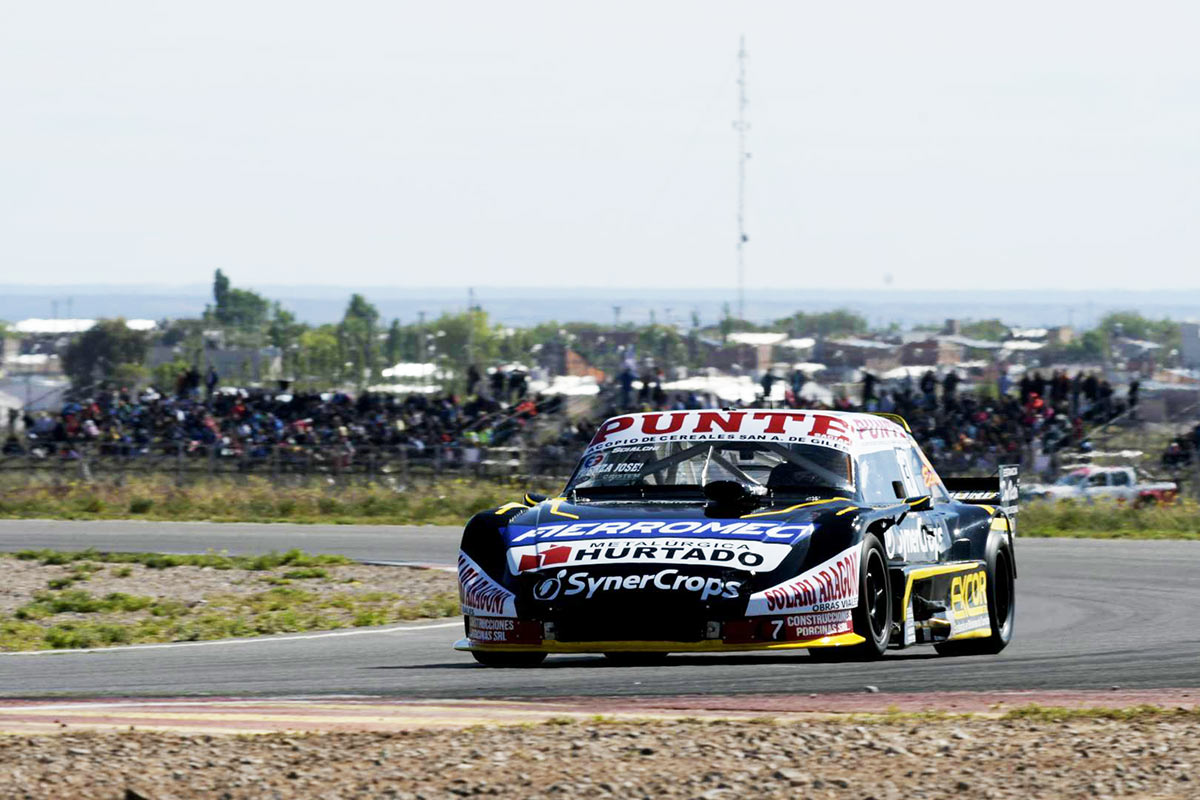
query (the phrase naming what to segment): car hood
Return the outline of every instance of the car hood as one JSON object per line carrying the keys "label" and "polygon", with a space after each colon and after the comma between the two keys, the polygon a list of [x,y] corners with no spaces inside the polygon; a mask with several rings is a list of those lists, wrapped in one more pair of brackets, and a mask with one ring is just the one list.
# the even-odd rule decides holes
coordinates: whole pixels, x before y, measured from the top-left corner
{"label": "car hood", "polygon": [[761,573],[772,572],[798,550],[806,550],[814,532],[854,505],[847,499],[833,499],[761,508],[741,516],[710,515],[699,504],[604,502],[573,504],[560,500],[545,502],[514,517],[503,531],[510,574],[519,575],[563,568],[601,569],[642,565],[675,565]]}

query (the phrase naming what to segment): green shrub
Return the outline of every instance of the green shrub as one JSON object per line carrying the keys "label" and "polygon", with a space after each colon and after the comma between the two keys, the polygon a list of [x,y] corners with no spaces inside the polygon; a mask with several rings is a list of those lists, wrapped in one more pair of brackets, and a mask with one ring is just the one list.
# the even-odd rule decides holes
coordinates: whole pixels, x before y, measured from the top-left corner
{"label": "green shrub", "polygon": [[35,594],[33,601],[17,609],[14,615],[19,619],[35,619],[65,613],[131,612],[145,609],[155,601],[152,597],[131,595],[117,592],[98,598],[83,590],[71,589],[55,593],[43,592]]}
{"label": "green shrub", "polygon": [[99,497],[89,492],[85,492],[76,496],[72,499],[71,504],[77,511],[85,513],[94,514],[101,513],[105,507],[104,501]]}
{"label": "green shrub", "polygon": [[86,580],[86,576],[82,577],[78,576],[69,576],[50,579],[47,584],[49,589],[54,590],[59,590],[67,588],[79,581]]}
{"label": "green shrub", "polygon": [[325,579],[329,577],[328,571],[318,567],[310,567],[301,569],[286,571],[282,576],[283,579],[299,580],[310,579]]}

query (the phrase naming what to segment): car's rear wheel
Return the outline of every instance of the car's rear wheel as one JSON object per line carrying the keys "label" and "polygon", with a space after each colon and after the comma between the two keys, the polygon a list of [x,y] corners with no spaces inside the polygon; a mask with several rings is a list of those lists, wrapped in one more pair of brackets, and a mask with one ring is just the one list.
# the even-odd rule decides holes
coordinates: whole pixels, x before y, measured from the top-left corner
{"label": "car's rear wheel", "polygon": [[546,653],[534,652],[472,651],[472,655],[477,662],[487,667],[531,667],[539,665],[546,657]]}
{"label": "car's rear wheel", "polygon": [[875,535],[869,534],[863,539],[860,572],[859,603],[852,613],[854,631],[865,639],[861,644],[848,646],[813,648],[809,650],[810,657],[822,661],[876,660],[885,653],[890,639],[892,623],[892,601],[886,555],[883,546]]}
{"label": "car's rear wheel", "polygon": [[989,620],[991,628],[990,637],[946,642],[934,646],[939,654],[950,656],[998,654],[1003,650],[1012,639],[1015,623],[1015,573],[1013,566],[1012,552],[1006,541],[1002,540],[990,550],[987,560]]}

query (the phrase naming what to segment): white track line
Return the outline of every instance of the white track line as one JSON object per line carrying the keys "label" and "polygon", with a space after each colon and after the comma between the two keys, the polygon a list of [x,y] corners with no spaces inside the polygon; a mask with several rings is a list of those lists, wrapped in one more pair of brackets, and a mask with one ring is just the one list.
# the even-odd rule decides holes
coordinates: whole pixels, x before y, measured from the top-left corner
{"label": "white track line", "polygon": [[131,645],[88,649],[66,649],[10,652],[0,653],[0,657],[53,655],[86,655],[108,652],[125,652],[142,650],[231,645],[243,645],[306,640],[338,637],[415,632],[463,626],[461,621],[416,627],[408,626],[366,630],[336,631],[313,634],[297,634],[282,636],[263,637],[195,642],[180,642],[157,644]]}

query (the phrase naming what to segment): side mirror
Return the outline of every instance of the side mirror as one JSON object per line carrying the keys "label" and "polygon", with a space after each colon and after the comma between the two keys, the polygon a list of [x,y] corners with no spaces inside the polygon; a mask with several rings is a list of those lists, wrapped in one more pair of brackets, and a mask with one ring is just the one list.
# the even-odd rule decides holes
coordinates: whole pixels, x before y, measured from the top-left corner
{"label": "side mirror", "polygon": [[527,492],[524,496],[525,501],[530,505],[535,505],[544,501],[547,499],[547,495],[533,492]]}
{"label": "side mirror", "polygon": [[905,498],[904,503],[909,506],[910,511],[916,512],[929,511],[932,507],[932,497],[929,495]]}

